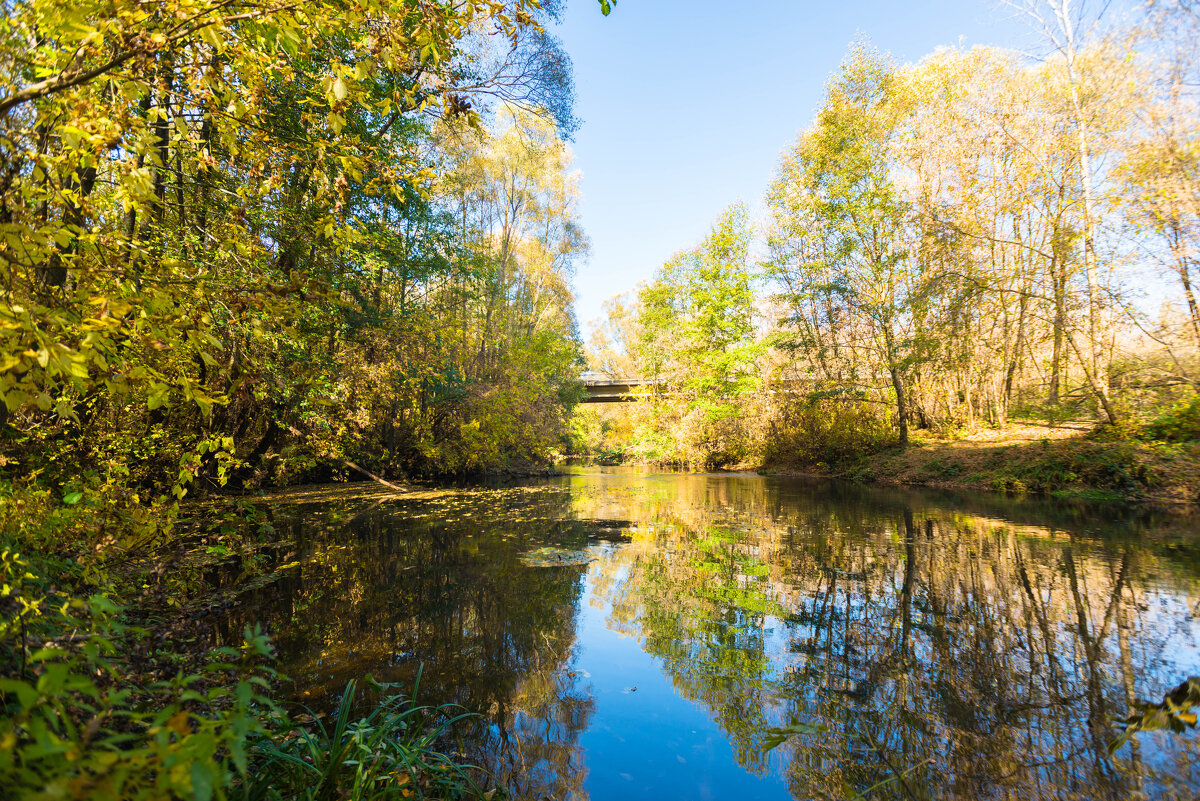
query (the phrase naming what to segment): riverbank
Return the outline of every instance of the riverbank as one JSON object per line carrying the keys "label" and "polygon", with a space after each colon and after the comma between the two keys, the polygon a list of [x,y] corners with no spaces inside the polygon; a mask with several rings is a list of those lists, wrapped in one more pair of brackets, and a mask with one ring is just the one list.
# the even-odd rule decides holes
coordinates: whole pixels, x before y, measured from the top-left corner
{"label": "riverbank", "polygon": [[1098,500],[1184,504],[1200,504],[1200,443],[1147,442],[1115,437],[1081,424],[1049,425],[1021,424],[1002,430],[985,429],[960,438],[932,437],[916,439],[908,448],[883,451],[850,465],[772,464],[762,469],[769,474],[838,477],[867,483],[1040,495]]}
{"label": "riverbank", "polygon": [[[211,621],[248,592],[274,585],[299,564],[291,537],[272,526],[270,512],[235,497],[211,500],[182,511],[162,503],[109,508],[93,498],[71,498],[63,505],[47,490],[17,490],[0,483],[0,697],[0,783],[14,799],[53,797],[94,801],[158,798],[408,798],[484,798],[486,777],[441,749],[459,735],[450,728],[460,712],[414,702],[415,687],[375,683],[367,671],[338,686],[330,726],[292,703],[272,639],[253,615],[214,641]],[[378,483],[360,482],[379,496]]]}

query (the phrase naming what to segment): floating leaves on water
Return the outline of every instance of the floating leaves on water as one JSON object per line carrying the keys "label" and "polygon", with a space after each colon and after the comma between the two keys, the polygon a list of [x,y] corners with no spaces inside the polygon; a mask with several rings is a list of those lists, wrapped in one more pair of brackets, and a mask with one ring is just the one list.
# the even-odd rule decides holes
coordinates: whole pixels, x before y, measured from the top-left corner
{"label": "floating leaves on water", "polygon": [[1121,725],[1124,731],[1109,743],[1109,754],[1114,753],[1139,731],[1169,730],[1178,734],[1197,727],[1197,714],[1191,710],[1200,705],[1200,677],[1192,676],[1164,696],[1162,703],[1137,703],[1133,705],[1136,710]]}
{"label": "floating leaves on water", "polygon": [[795,735],[813,735],[824,734],[828,732],[827,726],[819,724],[809,724],[801,722],[796,722],[782,727],[766,729],[767,736],[763,741],[762,747],[765,752],[769,752]]}
{"label": "floating leaves on water", "polygon": [[548,546],[525,553],[519,557],[522,564],[532,567],[551,567],[587,564],[595,559],[589,552],[581,550],[557,548]]}

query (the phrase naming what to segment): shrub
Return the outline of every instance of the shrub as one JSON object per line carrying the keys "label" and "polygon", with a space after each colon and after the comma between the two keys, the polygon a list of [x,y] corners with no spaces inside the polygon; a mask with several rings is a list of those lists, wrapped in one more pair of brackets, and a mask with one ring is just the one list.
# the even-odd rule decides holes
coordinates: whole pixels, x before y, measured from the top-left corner
{"label": "shrub", "polygon": [[241,649],[217,649],[203,673],[141,684],[131,681],[119,659],[124,640],[145,633],[121,623],[120,609],[101,593],[84,599],[57,596],[28,561],[7,549],[0,554],[4,617],[0,622],[0,650],[9,666],[0,680],[0,701],[5,715],[0,722],[0,783],[9,798],[112,799],[193,798],[199,801],[225,797],[227,789],[247,776],[247,736],[264,729],[260,711],[271,708],[265,694],[268,679],[253,663],[270,652],[268,640],[259,632],[250,632]]}
{"label": "shrub", "polygon": [[1200,440],[1200,394],[1196,394],[1189,398],[1182,400],[1173,406],[1162,412],[1153,420],[1144,427],[1145,436],[1150,439],[1167,442],[1187,442]]}
{"label": "shrub", "polygon": [[846,467],[858,462],[865,457],[895,445],[897,439],[892,417],[887,407],[850,396],[817,395],[781,403],[771,424],[766,449],[766,462],[777,464],[802,464]]}

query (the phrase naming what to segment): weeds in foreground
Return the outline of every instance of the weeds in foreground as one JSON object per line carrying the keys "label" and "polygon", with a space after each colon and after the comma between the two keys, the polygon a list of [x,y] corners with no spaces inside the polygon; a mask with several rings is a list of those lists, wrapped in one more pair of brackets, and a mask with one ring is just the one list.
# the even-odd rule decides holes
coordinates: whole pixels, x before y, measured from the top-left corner
{"label": "weeds in foreground", "polygon": [[[310,723],[287,722],[257,744],[254,753],[255,772],[246,786],[246,799],[314,801],[380,801],[415,798],[455,799],[488,797],[470,775],[472,771],[438,749],[440,743],[451,738],[456,724],[472,716],[467,713],[450,715],[451,707],[420,706],[401,695],[396,685],[377,683],[368,678],[371,686],[385,696],[370,714],[356,719],[353,715],[358,687],[354,679],[349,682],[328,725],[309,712]],[[411,692],[415,698],[420,677]]]}
{"label": "weeds in foreground", "polygon": [[460,799],[486,797],[469,772],[438,747],[465,716],[447,708],[419,706],[401,695],[397,686],[373,684],[383,698],[367,716],[355,718],[357,685],[350,681],[330,725],[308,714],[301,720],[289,715],[272,699],[273,650],[262,631],[248,629],[241,647],[215,649],[201,670],[153,680],[153,671],[139,671],[129,658],[132,643],[147,633],[124,622],[123,610],[101,592],[82,597],[63,584],[67,577],[51,563],[22,555],[0,543],[0,786],[12,801],[59,799],[67,801],[131,801],[166,799],[273,801],[381,801],[414,798]]}

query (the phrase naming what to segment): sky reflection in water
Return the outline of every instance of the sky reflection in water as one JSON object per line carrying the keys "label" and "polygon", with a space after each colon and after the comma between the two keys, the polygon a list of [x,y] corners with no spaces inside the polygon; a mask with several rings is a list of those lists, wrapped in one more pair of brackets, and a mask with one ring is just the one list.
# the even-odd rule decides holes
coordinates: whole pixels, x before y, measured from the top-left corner
{"label": "sky reflection in water", "polygon": [[[870,798],[1193,798],[1200,794],[1196,733],[1142,732],[1110,758],[1108,747],[1133,702],[1156,701],[1190,675],[1199,675],[1200,538],[1191,519],[1000,498],[968,498],[741,475],[635,474],[595,470],[520,487],[423,493],[391,501],[356,488],[318,503],[280,503],[271,509],[277,531],[293,544],[277,558],[301,564],[244,598],[213,635],[229,640],[248,620],[267,619],[299,697],[321,705],[351,677],[410,682],[423,663],[421,700],[458,703],[487,717],[470,738],[470,754],[496,771],[517,798],[842,798],[869,791]],[[521,557],[546,548],[588,552],[587,564],[531,568]]]}

